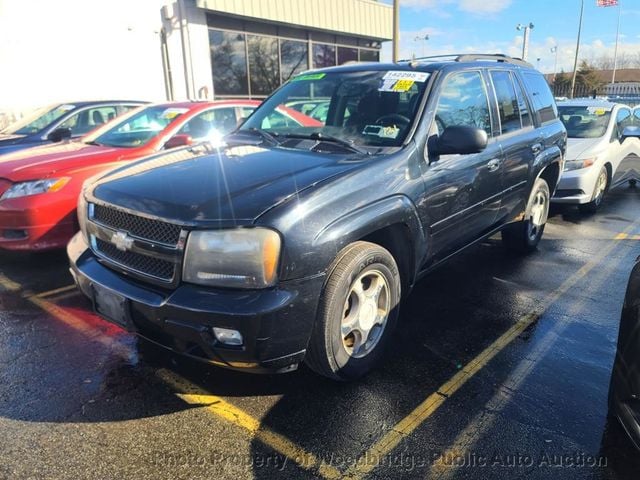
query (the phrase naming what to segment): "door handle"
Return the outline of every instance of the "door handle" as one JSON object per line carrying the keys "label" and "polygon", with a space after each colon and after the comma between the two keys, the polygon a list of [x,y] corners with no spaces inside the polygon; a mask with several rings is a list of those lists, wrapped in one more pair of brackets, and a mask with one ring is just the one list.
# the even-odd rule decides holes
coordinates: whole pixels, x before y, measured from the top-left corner
{"label": "door handle", "polygon": [[501,161],[498,159],[491,159],[487,164],[487,168],[489,172],[494,172],[500,169]]}
{"label": "door handle", "polygon": [[531,146],[531,151],[535,154],[539,153],[542,149],[542,145],[540,143],[536,143]]}

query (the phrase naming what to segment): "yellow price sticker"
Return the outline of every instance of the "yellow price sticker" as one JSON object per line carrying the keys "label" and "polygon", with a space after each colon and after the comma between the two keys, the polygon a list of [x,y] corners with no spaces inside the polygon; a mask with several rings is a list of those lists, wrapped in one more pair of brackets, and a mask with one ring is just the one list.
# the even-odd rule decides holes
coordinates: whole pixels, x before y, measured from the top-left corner
{"label": "yellow price sticker", "polygon": [[406,79],[402,79],[397,81],[393,87],[393,91],[396,92],[406,92],[410,90],[414,83],[414,81],[412,80]]}

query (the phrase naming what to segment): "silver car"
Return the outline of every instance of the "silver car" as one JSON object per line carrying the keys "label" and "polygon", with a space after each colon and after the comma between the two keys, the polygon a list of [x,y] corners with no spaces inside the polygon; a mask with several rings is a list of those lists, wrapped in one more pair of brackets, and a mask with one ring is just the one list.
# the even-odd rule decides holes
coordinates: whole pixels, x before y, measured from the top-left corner
{"label": "silver car", "polygon": [[628,106],[601,100],[580,99],[558,103],[559,115],[567,130],[568,138],[565,167],[557,190],[552,200],[554,203],[577,204],[581,211],[594,213],[601,204],[605,194],[609,189],[626,182],[635,182],[639,167],[640,144],[636,138],[628,138],[624,135],[626,127],[631,127],[634,122],[633,110]]}

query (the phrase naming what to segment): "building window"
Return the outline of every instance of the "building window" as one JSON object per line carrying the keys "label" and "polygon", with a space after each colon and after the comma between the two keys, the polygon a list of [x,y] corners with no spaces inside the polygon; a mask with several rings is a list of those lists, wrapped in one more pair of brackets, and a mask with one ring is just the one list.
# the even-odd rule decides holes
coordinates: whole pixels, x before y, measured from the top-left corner
{"label": "building window", "polygon": [[313,51],[313,68],[322,68],[334,66],[336,65],[336,46],[327,44],[320,44],[314,43],[312,53]]}
{"label": "building window", "polygon": [[308,45],[306,42],[302,42],[287,40],[280,41],[281,59],[282,83],[286,82],[293,76],[301,72],[309,69],[308,60]]}
{"label": "building window", "polygon": [[362,62],[379,62],[379,51],[375,50],[371,50],[361,49],[359,51],[359,60]]}
{"label": "building window", "polygon": [[353,62],[358,61],[358,48],[338,47],[337,56],[337,62],[339,66],[348,62]]}
{"label": "building window", "polygon": [[247,63],[245,41],[245,35],[239,33],[210,30],[209,35],[213,75],[214,90],[216,95],[249,95],[247,72]]}
{"label": "building window", "polygon": [[278,46],[278,42],[277,38],[252,35],[247,35],[247,41],[249,61],[249,73],[251,96],[257,96],[268,95],[276,89],[280,84],[280,80]]}

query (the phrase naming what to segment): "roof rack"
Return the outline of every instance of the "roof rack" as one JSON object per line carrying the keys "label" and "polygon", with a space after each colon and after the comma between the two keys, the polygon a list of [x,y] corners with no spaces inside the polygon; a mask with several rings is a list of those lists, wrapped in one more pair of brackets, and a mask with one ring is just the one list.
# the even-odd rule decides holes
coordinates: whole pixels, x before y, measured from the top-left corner
{"label": "roof rack", "polygon": [[497,53],[495,54],[459,54],[441,55],[421,57],[402,61],[431,61],[435,62],[440,61],[446,61],[450,58],[450,61],[461,62],[484,61],[492,61],[522,66],[529,68],[533,68],[533,65],[519,58],[507,56],[507,55]]}

